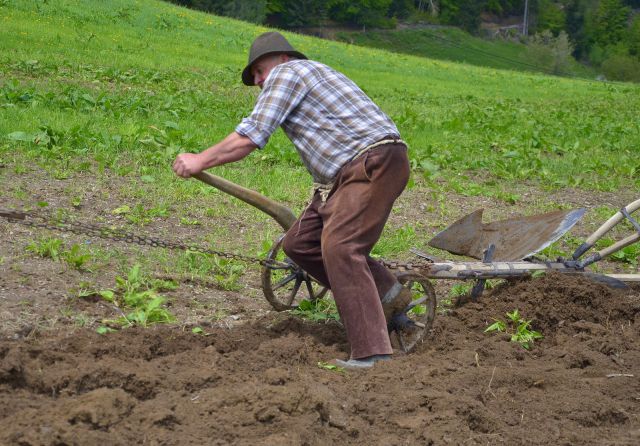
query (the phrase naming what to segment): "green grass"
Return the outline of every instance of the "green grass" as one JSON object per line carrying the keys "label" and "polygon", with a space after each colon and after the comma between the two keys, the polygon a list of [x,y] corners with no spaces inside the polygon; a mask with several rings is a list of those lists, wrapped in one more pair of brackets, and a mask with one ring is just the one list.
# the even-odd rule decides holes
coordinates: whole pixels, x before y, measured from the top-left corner
{"label": "green grass", "polygon": [[[548,69],[531,60],[525,44],[519,42],[499,39],[489,40],[472,36],[464,31],[454,27],[431,27],[429,28],[390,30],[379,30],[363,32],[343,32],[336,34],[339,40],[353,44],[434,59],[505,70],[537,72],[546,73]],[[574,61],[568,68],[566,75],[595,78],[596,73],[586,67]]]}
{"label": "green grass", "polygon": [[[130,186],[114,199],[112,210],[128,206],[124,216],[131,224],[142,225],[177,211],[185,226],[204,217],[201,205],[206,197],[207,215],[223,218],[240,213],[250,221],[263,223],[267,218],[201,184],[176,178],[169,167],[177,152],[199,151],[230,133],[241,118],[249,114],[259,90],[242,86],[240,76],[251,40],[267,28],[180,8],[156,0],[114,1],[81,0],[7,0],[0,5],[0,165],[0,180],[42,169],[51,178],[72,180],[74,175],[90,172],[99,181],[107,170],[130,180]],[[609,191],[631,188],[640,191],[640,87],[629,84],[606,84],[479,67],[400,54],[287,33],[293,44],[312,58],[328,63],[353,78],[395,121],[409,146],[415,182],[423,178],[441,190],[454,190],[467,196],[482,195],[513,203],[520,198],[508,190],[515,181],[549,189],[572,188]],[[244,162],[215,170],[219,175],[266,194],[299,211],[305,203],[311,181],[287,138],[278,130],[265,150],[253,154]],[[408,225],[380,246],[376,253],[385,256],[407,248],[412,236]],[[0,199],[29,200],[29,194],[22,189],[2,188]],[[79,205],[85,197],[79,190],[70,190],[65,202]],[[436,209],[444,204],[430,202]]]}

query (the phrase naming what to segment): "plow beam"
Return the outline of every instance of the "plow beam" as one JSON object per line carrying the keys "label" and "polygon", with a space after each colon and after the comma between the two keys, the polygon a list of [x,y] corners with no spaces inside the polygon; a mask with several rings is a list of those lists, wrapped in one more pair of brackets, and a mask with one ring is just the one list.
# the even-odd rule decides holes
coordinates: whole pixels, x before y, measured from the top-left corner
{"label": "plow beam", "polygon": [[205,172],[201,172],[193,176],[193,177],[228,194],[233,196],[271,216],[286,231],[290,228],[297,219],[294,213],[287,207],[255,191],[243,187],[218,176]]}
{"label": "plow beam", "polygon": [[[495,262],[491,263],[473,262],[451,262],[433,263],[420,267],[421,273],[429,279],[444,279],[459,280],[482,279],[504,279],[530,276],[537,271],[546,272],[556,271],[560,273],[577,274],[588,276],[593,274],[576,267],[569,267],[561,262],[535,263],[524,261],[516,262]],[[609,277],[612,281],[629,282],[640,282],[640,274],[598,274],[598,276]]]}

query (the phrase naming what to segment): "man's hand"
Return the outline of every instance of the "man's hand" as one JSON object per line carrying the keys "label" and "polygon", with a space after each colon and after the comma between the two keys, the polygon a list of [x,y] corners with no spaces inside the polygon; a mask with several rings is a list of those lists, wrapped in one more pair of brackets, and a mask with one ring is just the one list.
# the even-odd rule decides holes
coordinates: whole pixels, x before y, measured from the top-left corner
{"label": "man's hand", "polygon": [[184,178],[188,178],[209,168],[240,160],[245,157],[257,147],[250,139],[235,132],[233,132],[221,141],[198,154],[186,153],[179,154],[176,158],[172,166],[175,173],[179,176]]}
{"label": "man's hand", "polygon": [[200,154],[186,153],[182,153],[177,156],[174,162],[172,167],[174,172],[179,176],[184,178],[188,178],[200,172],[205,169],[205,165]]}

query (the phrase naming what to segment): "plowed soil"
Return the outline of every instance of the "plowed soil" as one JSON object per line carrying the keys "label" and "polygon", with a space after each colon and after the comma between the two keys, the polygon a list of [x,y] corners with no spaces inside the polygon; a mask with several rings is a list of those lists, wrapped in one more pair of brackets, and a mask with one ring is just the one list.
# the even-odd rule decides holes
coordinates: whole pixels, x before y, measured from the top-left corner
{"label": "plowed soil", "polygon": [[[177,290],[163,292],[176,323],[145,328],[128,328],[101,336],[95,332],[102,320],[120,317],[119,309],[99,298],[80,298],[83,289],[103,290],[113,288],[116,279],[142,258],[148,277],[166,275],[166,260],[154,249],[65,233],[52,233],[0,221],[0,446],[9,445],[387,445],[508,444],[583,445],[640,445],[640,289],[617,291],[579,277],[553,275],[502,286],[485,293],[479,302],[448,310],[441,304],[432,331],[416,351],[362,372],[338,372],[319,367],[317,363],[348,357],[348,345],[339,323],[315,323],[271,310],[260,288],[259,270],[247,267],[235,289],[181,279]],[[73,184],[82,185],[83,207],[70,209],[64,197],[70,182],[50,179],[36,168],[27,175],[7,175],[4,207],[21,209],[26,203],[46,202],[87,223],[97,219],[120,227],[125,221],[111,212],[117,203],[127,203],[128,179],[109,175],[95,186],[93,176],[75,177]],[[525,191],[519,209],[482,197],[451,196],[447,201],[450,221],[483,206],[497,219],[539,208],[541,197],[551,200],[545,209],[556,209],[555,201],[578,206],[607,206],[615,210],[636,198],[636,191],[594,194],[568,190],[554,197]],[[247,208],[230,202],[232,218],[212,220],[202,227],[181,225],[182,207],[148,224],[143,232],[162,237],[189,237],[204,243],[213,227],[226,229],[216,240],[234,246],[228,251],[254,253],[257,240],[235,235],[257,233],[257,217],[243,218]],[[417,187],[402,195],[388,225],[393,230],[418,221],[417,234],[424,239],[439,230],[440,218],[423,205],[426,191]],[[25,248],[48,234],[62,240],[66,249],[75,243],[93,247],[88,269],[80,271],[61,261],[39,257]],[[516,309],[544,336],[529,351],[502,334],[483,332],[489,324]],[[591,220],[574,228],[571,235],[583,239],[603,222],[589,213]],[[434,282],[438,296],[445,302],[451,283]],[[634,272],[618,263],[598,265],[605,271]],[[205,334],[193,334],[192,327],[201,326]],[[629,235],[630,226],[615,236]],[[200,199],[217,201],[214,195]]]}
{"label": "plowed soil", "polygon": [[[188,327],[158,326],[147,329],[132,328],[101,336],[91,330],[51,330],[0,342],[0,445],[155,445],[209,444],[214,445],[439,444],[476,444],[631,445],[640,444],[640,291],[617,291],[578,277],[551,275],[498,287],[485,295],[479,303],[471,303],[437,316],[432,334],[413,352],[363,372],[337,372],[318,367],[317,362],[348,356],[344,334],[338,323],[312,323],[275,312],[233,327],[203,326],[207,335],[194,335]],[[488,324],[517,308],[545,336],[528,351],[504,334],[483,333]]]}

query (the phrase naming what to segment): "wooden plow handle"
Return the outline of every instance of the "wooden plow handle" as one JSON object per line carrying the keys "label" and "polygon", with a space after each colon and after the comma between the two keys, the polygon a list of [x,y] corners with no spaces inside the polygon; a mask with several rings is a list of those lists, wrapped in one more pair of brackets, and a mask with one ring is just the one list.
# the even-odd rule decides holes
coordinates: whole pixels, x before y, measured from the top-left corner
{"label": "wooden plow handle", "polygon": [[640,208],[640,198],[624,207],[610,218],[583,243],[575,252],[572,257],[575,261],[587,251],[593,247],[595,243],[599,240],[616,225],[625,218],[629,220],[636,230],[636,233],[606,248],[591,255],[580,262],[582,267],[589,265],[634,243],[640,241],[640,224],[630,215]]}
{"label": "wooden plow handle", "polygon": [[286,231],[290,228],[297,219],[294,213],[287,207],[255,191],[245,188],[223,178],[206,172],[201,172],[193,176],[193,177],[228,194],[233,196],[271,216]]}

